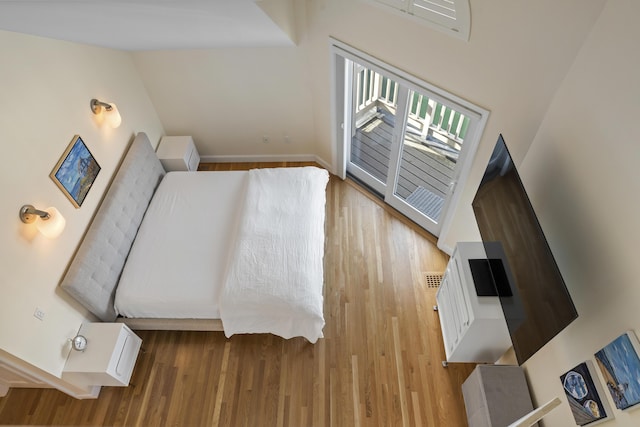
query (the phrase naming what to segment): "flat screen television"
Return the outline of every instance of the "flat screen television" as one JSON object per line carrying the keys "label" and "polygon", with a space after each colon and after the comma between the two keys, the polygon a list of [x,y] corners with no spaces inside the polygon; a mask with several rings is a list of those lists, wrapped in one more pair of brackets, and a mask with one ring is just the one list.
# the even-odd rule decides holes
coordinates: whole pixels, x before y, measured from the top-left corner
{"label": "flat screen television", "polygon": [[499,297],[518,363],[522,364],[573,321],[577,318],[578,314],[511,157],[504,140],[500,135],[472,204],[473,209],[486,253],[486,260],[476,260],[477,277],[490,277],[494,294]]}

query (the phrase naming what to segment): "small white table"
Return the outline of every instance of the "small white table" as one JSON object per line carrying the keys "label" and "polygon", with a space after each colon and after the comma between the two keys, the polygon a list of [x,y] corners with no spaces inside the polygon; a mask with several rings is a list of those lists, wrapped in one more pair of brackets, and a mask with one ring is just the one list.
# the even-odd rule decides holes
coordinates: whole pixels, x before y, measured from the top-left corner
{"label": "small white table", "polygon": [[87,345],[84,351],[71,350],[62,373],[62,379],[78,386],[128,386],[142,342],[143,341],[124,324],[120,323],[84,323],[78,333],[87,339]]}
{"label": "small white table", "polygon": [[191,136],[165,136],[161,138],[157,151],[157,155],[166,171],[196,171],[200,162],[200,157],[193,140]]}

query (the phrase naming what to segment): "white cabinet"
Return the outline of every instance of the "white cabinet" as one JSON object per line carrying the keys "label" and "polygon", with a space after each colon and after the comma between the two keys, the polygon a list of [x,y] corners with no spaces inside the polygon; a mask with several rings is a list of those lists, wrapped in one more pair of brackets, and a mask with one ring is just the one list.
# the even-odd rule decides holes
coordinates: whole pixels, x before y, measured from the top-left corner
{"label": "white cabinet", "polygon": [[437,293],[436,298],[447,362],[461,362],[494,363],[511,347],[511,341],[498,296],[478,296],[474,284],[469,260],[486,258],[482,242],[459,242],[456,247],[448,264],[440,287]]}
{"label": "white cabinet", "polygon": [[85,386],[128,386],[142,341],[142,340],[123,323],[86,323],[81,326],[79,333],[87,339],[87,345],[84,351],[71,351],[65,365],[62,376],[64,380],[76,385]]}
{"label": "white cabinet", "polygon": [[166,136],[161,138],[157,151],[157,155],[166,171],[196,171],[200,161],[200,157],[193,140],[191,136]]}

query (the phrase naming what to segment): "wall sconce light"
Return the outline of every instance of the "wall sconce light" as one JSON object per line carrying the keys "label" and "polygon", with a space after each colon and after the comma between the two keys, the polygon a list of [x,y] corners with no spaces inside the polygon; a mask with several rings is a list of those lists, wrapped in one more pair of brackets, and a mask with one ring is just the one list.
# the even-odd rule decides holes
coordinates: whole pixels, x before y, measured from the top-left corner
{"label": "wall sconce light", "polygon": [[104,109],[104,120],[110,127],[115,128],[119,127],[121,123],[121,117],[115,104],[103,102],[96,99],[92,99],[90,104],[92,112],[97,115],[101,114]]}
{"label": "wall sconce light", "polygon": [[36,222],[36,228],[45,236],[49,238],[55,238],[59,236],[64,229],[66,224],[65,219],[55,207],[51,207],[44,210],[35,209],[33,205],[24,205],[20,210],[19,215],[22,222],[28,224]]}

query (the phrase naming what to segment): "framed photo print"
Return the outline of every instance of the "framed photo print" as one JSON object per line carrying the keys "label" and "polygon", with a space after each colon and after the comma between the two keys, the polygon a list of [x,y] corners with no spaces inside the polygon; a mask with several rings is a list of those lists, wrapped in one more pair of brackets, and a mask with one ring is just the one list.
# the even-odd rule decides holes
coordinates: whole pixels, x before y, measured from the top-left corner
{"label": "framed photo print", "polygon": [[582,426],[599,424],[599,423],[613,418],[612,412],[606,398],[602,399],[603,393],[601,385],[595,380],[596,374],[592,361],[587,361],[578,365],[560,377],[568,402],[577,425]]}
{"label": "framed photo print", "polygon": [[75,135],[67,148],[50,174],[51,178],[77,209],[81,206],[96,178],[101,168],[79,135]]}
{"label": "framed photo print", "polygon": [[622,410],[628,409],[632,407],[640,407],[640,363],[640,359],[638,355],[640,351],[640,345],[633,331],[628,331],[618,337],[594,355],[598,366],[604,378],[608,390],[612,397],[616,407]]}

